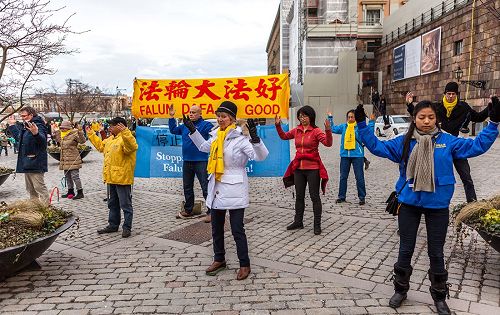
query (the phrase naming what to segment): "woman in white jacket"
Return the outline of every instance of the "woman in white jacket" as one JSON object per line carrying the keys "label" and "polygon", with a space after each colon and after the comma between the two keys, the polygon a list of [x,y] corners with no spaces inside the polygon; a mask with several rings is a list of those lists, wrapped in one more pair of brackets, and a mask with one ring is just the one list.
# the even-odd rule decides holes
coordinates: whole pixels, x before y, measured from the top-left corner
{"label": "woman in white jacket", "polygon": [[242,280],[247,278],[251,270],[248,254],[248,246],[244,226],[244,209],[249,206],[248,187],[248,179],[245,167],[249,159],[260,161],[265,159],[269,153],[263,142],[258,138],[256,127],[252,119],[247,120],[250,137],[243,135],[241,128],[236,126],[237,105],[225,100],[216,111],[217,120],[219,127],[211,132],[211,138],[205,140],[197,130],[189,119],[184,118],[184,123],[190,131],[190,138],[200,151],[210,153],[207,170],[209,174],[208,193],[206,204],[211,210],[211,217],[214,257],[214,261],[206,271],[207,275],[215,275],[226,267],[224,243],[224,227],[226,210],[229,210],[229,214],[232,233],[235,240],[240,267],[237,276],[237,280]]}

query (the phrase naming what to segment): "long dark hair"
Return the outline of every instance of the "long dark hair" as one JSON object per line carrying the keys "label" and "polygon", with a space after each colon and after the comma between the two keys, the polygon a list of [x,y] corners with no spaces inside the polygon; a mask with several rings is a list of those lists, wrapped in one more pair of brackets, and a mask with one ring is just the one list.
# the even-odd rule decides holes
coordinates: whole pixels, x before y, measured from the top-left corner
{"label": "long dark hair", "polygon": [[436,115],[436,127],[440,128],[439,127],[437,119],[437,109],[436,104],[428,100],[424,100],[415,105],[412,115],[412,122],[411,122],[403,143],[403,149],[402,160],[406,164],[409,158],[410,144],[414,131],[416,128],[415,119],[418,112],[425,108],[430,108]]}
{"label": "long dark hair", "polygon": [[297,119],[300,114],[302,114],[309,117],[310,123],[310,124],[313,128],[317,128],[316,124],[315,123],[316,115],[315,111],[311,106],[307,105],[306,105],[302,107],[297,111]]}

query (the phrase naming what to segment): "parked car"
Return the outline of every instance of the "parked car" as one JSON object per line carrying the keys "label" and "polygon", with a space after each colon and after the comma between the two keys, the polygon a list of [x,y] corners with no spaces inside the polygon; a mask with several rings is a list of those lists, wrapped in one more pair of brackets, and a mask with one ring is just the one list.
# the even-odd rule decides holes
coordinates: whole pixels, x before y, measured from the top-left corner
{"label": "parked car", "polygon": [[150,127],[161,128],[169,128],[168,125],[168,118],[153,118],[153,119],[151,122]]}
{"label": "parked car", "polygon": [[[395,135],[399,135],[398,134],[407,132],[410,124],[411,122],[411,117],[407,115],[390,115],[389,118],[391,126]],[[383,136],[383,132],[384,123],[383,118],[384,117],[380,116],[376,119],[375,124],[375,133],[378,137]]]}

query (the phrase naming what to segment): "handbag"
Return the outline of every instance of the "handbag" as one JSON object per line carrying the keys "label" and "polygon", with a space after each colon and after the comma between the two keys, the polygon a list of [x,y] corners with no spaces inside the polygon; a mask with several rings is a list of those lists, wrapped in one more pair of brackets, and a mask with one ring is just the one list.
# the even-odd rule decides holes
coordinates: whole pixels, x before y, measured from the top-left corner
{"label": "handbag", "polygon": [[408,181],[408,179],[398,192],[394,191],[391,193],[386,202],[387,204],[386,209],[385,211],[394,216],[397,216],[399,213],[399,211],[401,204],[398,200],[398,198],[401,192],[406,185]]}

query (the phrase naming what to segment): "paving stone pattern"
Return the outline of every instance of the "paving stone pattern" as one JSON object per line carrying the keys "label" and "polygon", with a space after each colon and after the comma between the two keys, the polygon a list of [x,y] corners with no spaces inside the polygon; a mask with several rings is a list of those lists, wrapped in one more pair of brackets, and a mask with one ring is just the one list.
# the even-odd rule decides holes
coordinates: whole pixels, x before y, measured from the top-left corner
{"label": "paving stone pattern", "polygon": [[[429,264],[427,254],[425,224],[421,225],[414,257],[414,271],[408,300],[396,311],[386,306],[392,293],[391,270],[397,256],[398,241],[396,220],[384,212],[386,198],[392,190],[397,176],[397,165],[367,153],[371,165],[365,176],[367,187],[367,205],[359,206],[352,172],[348,188],[347,203],[335,204],[338,190],[338,137],[334,137],[334,148],[322,150],[322,156],[330,176],[327,192],[323,197],[323,235],[315,236],[312,231],[312,209],[310,201],[306,201],[305,229],[291,232],[284,229],[293,219],[294,198],[292,189],[283,189],[281,178],[250,178],[251,204],[246,211],[246,227],[252,263],[252,273],[248,280],[236,281],[235,276],[238,267],[234,243],[230,231],[225,234],[229,268],[215,277],[206,276],[204,271],[211,261],[211,240],[195,245],[180,241],[167,240],[162,237],[200,221],[174,219],[183,198],[181,179],[136,179],[133,192],[134,218],[132,238],[124,240],[118,234],[98,235],[95,230],[107,224],[106,190],[101,180],[102,156],[94,151],[86,158],[81,175],[87,197],[79,201],[63,200],[58,204],[80,216],[79,228],[64,234],[40,259],[42,270],[26,271],[0,284],[0,314],[77,314],[128,313],[273,314],[432,314],[434,310],[428,291],[429,282],[426,275]],[[445,251],[451,286],[449,305],[458,314],[492,314],[500,312],[500,256],[474,232],[459,243],[450,224]],[[498,157],[500,146],[498,141],[487,154],[469,161],[479,198],[487,197],[499,192],[500,182]],[[25,197],[24,176],[20,174],[0,187],[0,200],[12,201]],[[60,186],[62,174],[55,160],[49,158],[49,173],[45,174],[48,187]],[[465,200],[461,183],[457,183],[453,205]],[[15,166],[15,156],[0,157],[0,165]],[[198,186],[194,192],[201,197]]]}

